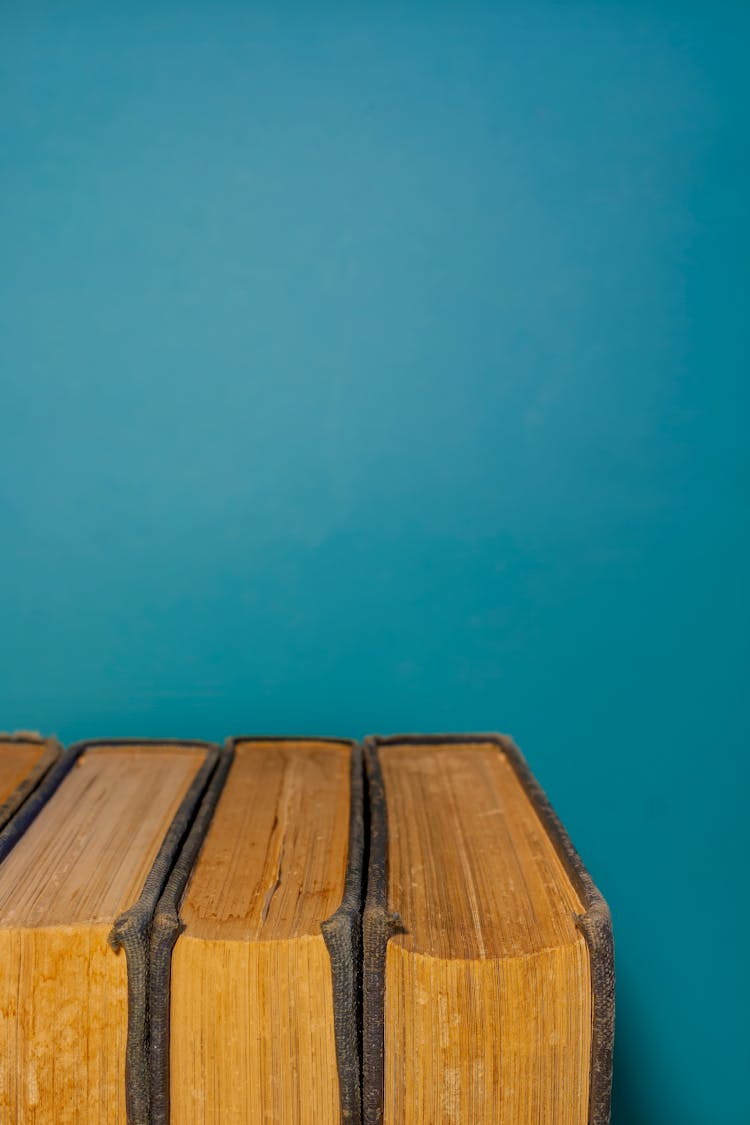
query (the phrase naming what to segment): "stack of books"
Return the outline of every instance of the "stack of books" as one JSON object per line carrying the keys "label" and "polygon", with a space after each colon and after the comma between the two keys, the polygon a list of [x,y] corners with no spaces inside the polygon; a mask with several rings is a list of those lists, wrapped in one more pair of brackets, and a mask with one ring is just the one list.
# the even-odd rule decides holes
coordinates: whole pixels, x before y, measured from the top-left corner
{"label": "stack of books", "polygon": [[223,744],[160,740],[103,740],[62,747],[32,734],[0,736],[0,1121],[11,1123],[116,1123],[120,1125],[288,1125],[486,1125],[603,1125],[609,1118],[614,1006],[613,944],[609,911],[512,740],[496,734],[367,738],[362,746],[344,739],[236,737]]}

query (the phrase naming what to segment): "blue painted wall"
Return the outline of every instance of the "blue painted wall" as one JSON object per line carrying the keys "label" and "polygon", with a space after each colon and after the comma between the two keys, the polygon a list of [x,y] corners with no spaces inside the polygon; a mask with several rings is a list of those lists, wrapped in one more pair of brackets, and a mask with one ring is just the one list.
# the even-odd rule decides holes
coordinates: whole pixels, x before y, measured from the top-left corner
{"label": "blue painted wall", "polygon": [[0,175],[0,725],[56,731],[63,739],[112,734],[222,736],[238,731],[329,732],[503,728],[517,737],[612,905],[618,942],[619,1006],[615,1123],[714,1125],[750,1120],[743,1040],[747,999],[736,979],[746,926],[748,346],[748,6],[739,4],[252,5],[163,3],[6,5],[1,16]]}

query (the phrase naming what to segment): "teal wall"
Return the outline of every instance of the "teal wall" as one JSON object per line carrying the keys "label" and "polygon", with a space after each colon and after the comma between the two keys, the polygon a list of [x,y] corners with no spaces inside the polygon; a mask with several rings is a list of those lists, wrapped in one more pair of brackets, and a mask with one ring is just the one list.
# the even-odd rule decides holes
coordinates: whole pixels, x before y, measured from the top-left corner
{"label": "teal wall", "polygon": [[516,735],[613,908],[620,971],[615,1125],[719,1125],[750,1120],[740,960],[747,922],[748,224],[749,6],[741,4],[206,4],[4,4],[0,18],[0,726],[53,730],[66,740],[95,735],[221,736],[241,731],[343,733],[500,728]]}

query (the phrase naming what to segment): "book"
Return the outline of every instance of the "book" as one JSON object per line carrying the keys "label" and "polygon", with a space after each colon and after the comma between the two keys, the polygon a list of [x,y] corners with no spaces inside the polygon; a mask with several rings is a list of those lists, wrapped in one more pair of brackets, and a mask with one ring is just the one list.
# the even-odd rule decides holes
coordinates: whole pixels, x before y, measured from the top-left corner
{"label": "book", "polygon": [[153,912],[196,808],[218,760],[219,749],[208,744],[162,741],[117,741],[78,743],[59,758],[0,834],[0,1060],[0,1120],[17,1123],[96,1121],[147,1125],[149,1089],[147,1025],[148,940]]}
{"label": "book", "polygon": [[54,739],[46,739],[33,732],[17,732],[12,734],[0,733],[0,831],[4,828],[62,753],[62,746]]}
{"label": "book", "polygon": [[322,1125],[360,1121],[359,984],[363,828],[361,750],[345,740],[234,738],[210,786],[156,912],[152,934],[150,1000],[151,1030],[152,1114],[153,1125],[241,1122],[265,1122]]}
{"label": "book", "polygon": [[614,1003],[613,943],[609,910],[513,741],[494,735],[372,737],[365,742],[370,818],[367,894],[363,925],[363,1112],[365,1125],[438,1125],[444,1123],[527,1125],[604,1125],[609,1119]]}

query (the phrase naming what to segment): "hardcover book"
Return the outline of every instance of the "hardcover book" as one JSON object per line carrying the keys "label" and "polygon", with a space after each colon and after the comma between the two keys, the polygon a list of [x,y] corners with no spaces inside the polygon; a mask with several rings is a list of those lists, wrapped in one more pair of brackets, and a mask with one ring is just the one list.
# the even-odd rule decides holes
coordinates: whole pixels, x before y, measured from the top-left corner
{"label": "hardcover book", "polygon": [[157,910],[152,937],[151,999],[152,1119],[155,1125],[221,1125],[228,1122],[273,1122],[300,1125],[356,1124],[360,1121],[359,984],[363,822],[360,748],[347,740],[238,738],[231,740]]}
{"label": "hardcover book", "polygon": [[153,911],[194,810],[217,761],[218,749],[205,744],[157,741],[80,743],[60,758],[0,834],[0,1121],[18,1124],[83,1121],[143,1125],[148,1124],[147,990],[148,938]]}
{"label": "hardcover book", "polygon": [[609,1119],[614,1003],[613,943],[609,911],[516,746],[507,738],[492,735],[374,737],[365,741],[370,811],[369,867],[363,929],[364,954],[363,1095],[365,1125],[437,1125],[458,1122],[470,1125],[604,1125]]}

